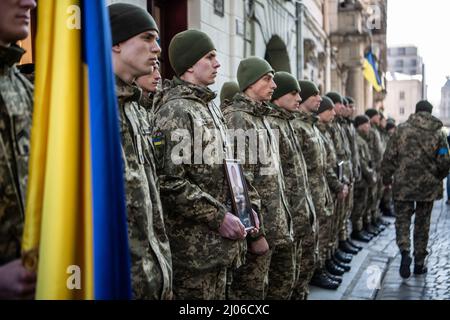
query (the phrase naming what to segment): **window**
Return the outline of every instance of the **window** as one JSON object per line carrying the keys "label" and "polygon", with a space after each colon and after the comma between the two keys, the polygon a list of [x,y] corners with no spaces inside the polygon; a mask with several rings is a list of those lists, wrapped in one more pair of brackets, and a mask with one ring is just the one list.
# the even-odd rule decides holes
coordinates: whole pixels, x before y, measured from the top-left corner
{"label": "window", "polygon": [[405,55],[406,53],[406,49],[404,48],[398,48],[398,52],[397,50],[398,55]]}
{"label": "window", "polygon": [[400,92],[399,96],[400,100],[405,100],[405,92],[404,91],[400,91]]}
{"label": "window", "polygon": [[417,60],[415,59],[411,60],[410,61],[410,66],[415,67],[417,66]]}
{"label": "window", "polygon": [[395,65],[397,67],[403,67],[404,65],[404,64],[403,60],[396,60]]}
{"label": "window", "polygon": [[404,115],[405,113],[405,108],[404,107],[400,107],[400,115]]}

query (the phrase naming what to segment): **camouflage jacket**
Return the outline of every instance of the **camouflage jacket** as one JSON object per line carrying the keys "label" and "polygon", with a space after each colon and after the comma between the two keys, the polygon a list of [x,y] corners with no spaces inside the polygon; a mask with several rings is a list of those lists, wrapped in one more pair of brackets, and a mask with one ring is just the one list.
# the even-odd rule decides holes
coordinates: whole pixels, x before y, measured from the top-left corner
{"label": "camouflage jacket", "polygon": [[8,48],[0,46],[0,265],[20,257],[20,246],[23,229],[28,168],[33,98],[33,86],[18,70],[15,65],[20,59],[25,51],[15,45]]}
{"label": "camouflage jacket", "polygon": [[386,130],[384,129],[380,126],[376,126],[376,128],[380,136],[380,140],[381,146],[382,154],[384,154],[387,144],[388,140],[389,140],[389,136]]}
{"label": "camouflage jacket", "polygon": [[363,133],[357,132],[356,142],[358,147],[359,156],[361,169],[362,179],[356,184],[362,187],[367,187],[367,185],[374,185],[374,177],[375,173],[372,167],[373,164],[367,141],[368,137]]}
{"label": "camouflage jacket", "polygon": [[333,214],[333,202],[330,190],[328,185],[326,176],[327,166],[327,155],[319,129],[316,126],[318,119],[316,115],[300,111],[292,122],[296,136],[300,144],[301,149],[304,156],[307,167],[310,186],[316,215],[329,216]]}
{"label": "camouflage jacket", "polygon": [[388,144],[382,163],[382,175],[384,183],[390,183],[393,176],[393,196],[394,200],[405,201],[433,201],[442,197],[443,189],[442,180],[447,176],[450,166],[450,158],[448,150],[448,145],[445,133],[442,130],[443,125],[441,121],[425,111],[410,116],[407,122],[399,126],[397,130],[391,138]]}
{"label": "camouflage jacket", "polygon": [[245,241],[222,238],[218,230],[227,212],[231,212],[230,194],[223,161],[223,153],[226,148],[223,136],[227,130],[221,112],[212,102],[216,95],[207,88],[193,85],[176,78],[165,82],[162,90],[155,98],[154,113],[153,143],[156,149],[158,173],[161,181],[161,196],[166,214],[173,259],[174,268],[181,268],[197,272],[230,266],[237,267],[243,263],[246,248]]}
{"label": "camouflage jacket", "polygon": [[361,178],[361,168],[359,156],[358,147],[356,140],[357,135],[356,130],[351,119],[346,118],[342,118],[342,125],[347,135],[348,140],[351,154],[353,173],[354,181],[359,181]]}
{"label": "camouflage jacket", "polygon": [[[261,214],[263,218],[266,238],[270,246],[293,241],[293,233],[292,218],[287,198],[285,194],[285,185],[278,150],[278,143],[272,143],[277,139],[267,120],[267,116],[272,109],[265,103],[258,103],[241,93],[235,96],[233,102],[224,107],[223,111],[228,128],[234,131],[235,136],[230,139],[233,145],[234,155],[242,161],[244,173],[256,190],[261,198]],[[248,153],[249,158],[245,159]]]}
{"label": "camouflage jacket", "polygon": [[137,299],[166,299],[171,297],[172,270],[171,253],[165,226],[156,173],[154,157],[151,141],[151,131],[145,115],[145,111],[138,103],[141,93],[140,89],[135,86],[128,85],[116,77],[116,92],[119,103],[120,127],[123,155],[125,167],[125,183],[128,231],[131,256],[131,269],[133,296]]}
{"label": "camouflage jacket", "polygon": [[343,182],[339,181],[336,169],[337,167],[337,160],[336,153],[333,141],[330,132],[329,125],[321,122],[317,122],[317,127],[320,131],[322,140],[324,144],[326,150],[327,158],[326,162],[327,162],[326,174],[327,182],[334,198],[338,195],[337,194],[343,190],[344,186]]}
{"label": "camouflage jacket", "polygon": [[377,128],[372,125],[372,126],[369,133],[368,140],[369,149],[372,157],[373,165],[374,170],[378,173],[380,172],[382,157],[383,159],[383,149],[380,134]]}
{"label": "camouflage jacket", "polygon": [[288,111],[281,108],[274,104],[270,104],[272,109],[267,118],[271,128],[279,133],[279,151],[285,182],[285,193],[288,200],[292,215],[294,235],[296,240],[302,239],[306,235],[310,233],[313,229],[315,217],[315,211],[308,179],[307,166],[301,150],[300,145],[291,122],[295,117],[294,113]]}
{"label": "camouflage jacket", "polygon": [[351,160],[351,152],[349,144],[348,138],[341,124],[344,120],[340,117],[336,117],[332,123],[328,127],[329,132],[332,138],[334,146],[336,151],[336,155],[338,163],[343,162],[343,181],[346,183],[353,183],[353,166]]}

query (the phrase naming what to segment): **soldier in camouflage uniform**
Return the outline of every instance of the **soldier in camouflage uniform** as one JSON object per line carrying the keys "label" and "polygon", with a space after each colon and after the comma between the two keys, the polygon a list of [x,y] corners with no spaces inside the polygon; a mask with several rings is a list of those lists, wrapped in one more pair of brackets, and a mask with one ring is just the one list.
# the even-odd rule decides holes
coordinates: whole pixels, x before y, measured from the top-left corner
{"label": "soldier in camouflage uniform", "polygon": [[376,175],[372,167],[372,161],[371,156],[367,142],[370,129],[370,125],[368,117],[364,115],[356,116],[354,123],[357,130],[356,143],[358,148],[362,179],[361,179],[355,183],[354,200],[354,205],[352,215],[352,231],[351,238],[363,242],[369,242],[371,239],[370,235],[363,230],[363,221],[367,221],[368,210],[367,205],[368,192],[370,187],[376,184]]}
{"label": "soldier in camouflage uniform", "polygon": [[339,282],[343,282],[341,276],[345,270],[338,266],[333,258],[338,251],[336,247],[338,236],[337,202],[345,200],[348,195],[348,185],[339,179],[336,168],[338,163],[335,149],[330,127],[335,116],[334,103],[329,97],[323,95],[319,108],[317,112],[319,120],[317,127],[320,131],[322,140],[326,149],[327,158],[326,160],[327,164],[326,173],[327,182],[333,198],[334,207],[333,208],[333,217],[330,232],[328,247],[331,256],[325,262],[326,270],[333,279]]}
{"label": "soldier in camouflage uniform", "polygon": [[434,201],[443,197],[443,180],[449,172],[450,166],[449,146],[440,120],[431,115],[433,106],[427,101],[419,101],[416,106],[416,113],[410,116],[407,122],[399,126],[389,142],[382,163],[382,175],[384,184],[389,185],[393,182],[393,192],[396,214],[396,234],[397,244],[401,252],[402,258],[400,268],[400,275],[404,278],[410,277],[410,265],[412,261],[410,254],[410,233],[411,217],[415,213],[414,230],[414,257],[415,263],[414,274],[426,274],[425,259],[428,253],[427,248],[431,214]]}
{"label": "soldier in camouflage uniform", "polygon": [[[350,208],[351,210],[350,200],[353,201],[354,168],[352,162],[352,152],[350,146],[350,142],[346,133],[345,126],[347,125],[347,121],[344,116],[346,115],[347,111],[342,96],[338,93],[332,92],[325,94],[332,100],[335,105],[336,117],[329,127],[336,151],[338,163],[342,163],[343,180],[348,185],[349,195],[342,201],[338,200],[337,205],[338,233],[339,231],[338,242],[339,249],[348,254],[342,261],[346,261],[351,260],[351,254],[355,254],[359,251],[348,240],[347,224],[351,213]],[[337,250],[338,255],[341,256],[339,250]]]}
{"label": "soldier in camouflage uniform", "polygon": [[[388,217],[395,217],[394,207],[393,200],[392,188],[388,186],[388,187],[384,186],[384,191],[383,193],[381,209],[383,214],[384,215]],[[396,125],[395,122],[389,119],[390,120],[387,120],[385,129],[386,135],[386,146],[394,133],[396,129]],[[450,188],[447,189],[450,191]]]}
{"label": "soldier in camouflage uniform", "polygon": [[[311,192],[314,206],[317,217],[318,227],[315,233],[309,233],[305,240],[306,245],[303,246],[303,255],[301,271],[301,277],[307,275],[304,279],[307,284],[310,280],[312,284],[327,289],[335,289],[339,286],[339,282],[333,280],[325,273],[325,261],[331,257],[328,245],[329,241],[330,231],[332,225],[334,205],[329,187],[326,178],[326,151],[322,141],[319,129],[316,126],[318,119],[315,113],[318,109],[322,100],[318,89],[315,84],[309,81],[300,81],[302,103],[294,121],[292,123],[303,154],[305,159]],[[316,247],[318,250],[318,256],[314,255]]]}
{"label": "soldier in camouflage uniform", "polygon": [[293,127],[292,122],[295,118],[295,114],[298,110],[301,99],[299,94],[300,88],[298,81],[291,74],[284,72],[277,72],[274,78],[277,88],[274,93],[270,105],[272,109],[267,119],[272,129],[277,130],[280,134],[279,151],[285,182],[286,195],[291,209],[296,252],[295,258],[296,264],[296,268],[294,289],[291,299],[294,300],[301,299],[305,300],[308,292],[309,273],[313,272],[313,266],[308,269],[304,266],[305,257],[303,255],[303,247],[302,243],[304,239],[312,238],[312,244],[307,248],[311,250],[309,265],[314,265],[317,248],[315,238],[310,236],[316,234],[316,224],[315,211],[308,180],[307,167],[301,150],[300,143]]}
{"label": "soldier in camouflage uniform", "polygon": [[369,210],[370,224],[365,224],[365,230],[373,235],[379,234],[382,230],[381,218],[379,211],[379,201],[381,197],[380,191],[381,177],[381,163],[384,152],[378,127],[380,122],[380,113],[374,109],[368,109],[365,114],[370,118],[371,128],[368,138],[369,149],[371,153],[373,164],[373,168],[377,176],[377,184],[371,187],[369,191],[368,204]]}
{"label": "soldier in camouflage uniform", "polygon": [[235,81],[231,81],[224,83],[221,89],[220,96],[220,103],[221,109],[227,104],[232,101],[235,95],[240,91],[239,86]]}
{"label": "soldier in camouflage uniform", "polygon": [[160,71],[160,65],[159,61],[157,61],[151,73],[138,78],[136,81],[137,85],[142,89],[142,93],[140,103],[141,106],[145,108],[149,112],[153,111],[152,110],[154,97],[157,91],[161,84],[161,79],[162,79]]}
{"label": "soldier in camouflage uniform", "polygon": [[[215,46],[205,33],[194,30],[187,30],[176,35],[172,40],[169,47],[170,63],[176,74],[173,80],[167,80],[155,99],[155,113],[153,135],[153,143],[156,148],[158,172],[161,183],[161,194],[172,251],[174,274],[173,290],[175,299],[226,299],[226,284],[230,268],[238,268],[243,262],[246,231],[239,218],[231,213],[230,190],[226,179],[223,158],[229,154],[229,145],[227,141],[226,128],[222,114],[212,100],[217,96],[207,87],[215,82],[217,71],[220,65],[216,58]],[[269,249],[263,248],[259,252]]]}
{"label": "soldier in camouflage uniform", "polygon": [[[249,135],[243,148],[239,143],[239,136],[237,136],[236,152],[237,158],[243,162],[244,172],[255,188],[261,198],[261,213],[267,241],[271,250],[266,256],[255,257],[251,252],[247,255],[247,263],[234,274],[236,280],[233,284],[231,290],[232,298],[245,299],[289,299],[292,293],[295,277],[295,250],[293,234],[292,218],[287,198],[285,194],[285,183],[278,150],[278,136],[272,131],[267,117],[272,110],[267,103],[272,98],[272,94],[276,86],[273,80],[273,71],[270,65],[265,60],[255,57],[251,57],[241,61],[238,68],[237,77],[241,92],[236,95],[231,103],[225,106],[223,110],[228,128],[236,130],[236,134]],[[259,134],[258,148],[264,148],[261,140],[266,134],[267,148],[267,159],[262,159],[261,152],[257,152],[256,148],[252,148],[250,141],[256,141],[256,137],[250,138],[252,134]],[[267,296],[264,288],[265,277],[268,277]],[[257,157],[256,161],[251,161],[250,156],[256,153]],[[248,275],[259,276],[255,279],[248,279]],[[248,151],[249,159],[245,159]]]}
{"label": "soldier in camouflage uniform", "polygon": [[[122,4],[112,4],[109,8],[113,42],[112,52],[116,79],[116,92],[119,104],[119,118],[124,160],[124,169],[128,230],[131,258],[131,274],[133,298],[138,299],[171,299],[172,267],[170,247],[165,227],[155,167],[154,152],[152,147],[150,126],[147,120],[145,109],[139,105],[141,91],[134,82],[140,76],[151,73],[157,57],[161,50],[157,42],[158,32],[155,21],[146,11],[134,5]],[[136,52],[142,46],[146,46],[149,50]]]}
{"label": "soldier in camouflage uniform", "polygon": [[25,38],[29,35],[29,23],[17,18],[17,14],[30,16],[30,10],[36,6],[35,1],[0,1],[0,7],[0,299],[11,299],[32,298],[34,294],[36,276],[33,272],[27,271],[22,265],[20,258],[25,208],[25,201],[27,188],[28,168],[33,98],[33,86],[18,70],[16,66],[25,52],[14,43]]}

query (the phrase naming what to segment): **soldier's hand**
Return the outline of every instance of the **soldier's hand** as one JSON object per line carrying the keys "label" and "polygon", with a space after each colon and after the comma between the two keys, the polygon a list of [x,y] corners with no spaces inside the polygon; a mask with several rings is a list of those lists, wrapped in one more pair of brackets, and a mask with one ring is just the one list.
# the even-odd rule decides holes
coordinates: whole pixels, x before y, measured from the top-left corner
{"label": "soldier's hand", "polygon": [[348,196],[349,190],[348,186],[345,184],[342,190],[341,191],[340,193],[339,191],[338,198],[339,200],[343,200],[344,199]]}
{"label": "soldier's hand", "polygon": [[252,242],[249,242],[248,249],[248,251],[256,255],[263,255],[267,253],[269,249],[269,246],[265,237],[261,237],[257,240]]}
{"label": "soldier's hand", "polygon": [[11,262],[0,267],[0,299],[33,299],[35,290],[36,278],[36,274],[25,269],[20,258]]}
{"label": "soldier's hand", "polygon": [[253,209],[252,212],[255,224],[255,228],[254,228],[249,232],[251,236],[252,235],[258,233],[260,228],[260,223],[258,215]]}
{"label": "soldier's hand", "polygon": [[227,212],[223,221],[219,229],[219,232],[222,237],[227,238],[232,240],[245,239],[247,233],[244,226],[241,222],[238,217],[237,217],[231,213]]}

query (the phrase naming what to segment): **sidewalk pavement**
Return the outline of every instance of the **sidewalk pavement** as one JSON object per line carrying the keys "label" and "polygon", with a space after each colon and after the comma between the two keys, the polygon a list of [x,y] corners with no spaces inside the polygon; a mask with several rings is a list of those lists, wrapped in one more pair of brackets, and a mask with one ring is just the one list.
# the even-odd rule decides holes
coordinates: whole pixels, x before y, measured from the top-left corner
{"label": "sidewalk pavement", "polygon": [[327,290],[311,286],[309,300],[411,300],[450,299],[450,207],[442,200],[436,201],[433,209],[428,249],[430,254],[427,260],[429,273],[423,276],[417,276],[413,275],[406,281],[399,276],[400,256],[395,239],[395,219],[383,217],[383,219],[392,223],[384,231],[367,244],[357,242],[365,248],[355,256],[351,264],[351,271],[345,274],[341,286],[336,290]]}

